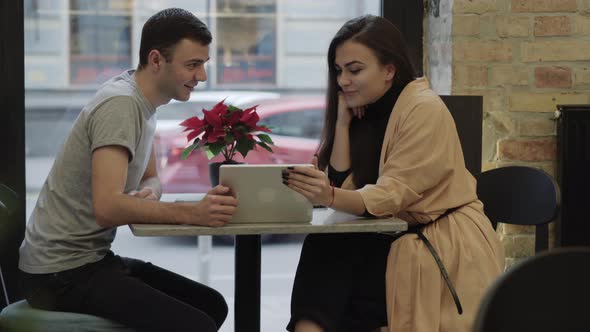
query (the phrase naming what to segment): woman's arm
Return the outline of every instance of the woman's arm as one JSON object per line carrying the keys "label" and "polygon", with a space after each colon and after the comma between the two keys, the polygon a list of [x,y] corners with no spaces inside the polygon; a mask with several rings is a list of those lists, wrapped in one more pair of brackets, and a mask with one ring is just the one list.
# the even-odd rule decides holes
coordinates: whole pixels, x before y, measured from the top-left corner
{"label": "woman's arm", "polygon": [[357,215],[363,215],[366,209],[362,198],[359,192],[345,189],[332,187],[326,174],[317,168],[317,158],[315,157],[311,160],[315,167],[296,166],[284,173],[284,183],[292,189],[306,197],[314,205],[318,204],[330,207],[337,210]]}
{"label": "woman's arm", "polygon": [[334,143],[330,159],[330,163],[335,170],[340,171],[345,171],[350,169],[351,165],[350,160],[349,125],[337,122],[335,130],[335,134]]}
{"label": "woman's arm", "polygon": [[330,207],[334,209],[356,215],[364,215],[366,211],[365,204],[360,193],[355,190],[350,190],[339,188],[334,188],[334,199],[332,204]]}
{"label": "woman's arm", "polygon": [[338,112],[335,130],[334,145],[333,143],[332,152],[330,158],[330,163],[335,170],[340,171],[345,171],[349,170],[351,166],[350,159],[350,148],[349,133],[350,123],[353,116],[360,118],[364,116],[365,107],[361,107],[349,108],[346,103],[344,96],[340,92],[338,102]]}

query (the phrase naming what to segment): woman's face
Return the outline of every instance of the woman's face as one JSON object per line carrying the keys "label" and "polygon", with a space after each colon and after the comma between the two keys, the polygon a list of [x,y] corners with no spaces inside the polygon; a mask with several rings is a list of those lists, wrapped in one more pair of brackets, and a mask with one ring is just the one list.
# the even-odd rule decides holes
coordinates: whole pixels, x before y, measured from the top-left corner
{"label": "woman's face", "polygon": [[357,107],[369,104],[374,102],[384,95],[391,86],[395,73],[395,68],[392,64],[386,65],[381,64],[372,50],[364,45],[349,39],[337,47],[335,53],[335,69],[337,82],[341,89],[347,103],[347,107]]}

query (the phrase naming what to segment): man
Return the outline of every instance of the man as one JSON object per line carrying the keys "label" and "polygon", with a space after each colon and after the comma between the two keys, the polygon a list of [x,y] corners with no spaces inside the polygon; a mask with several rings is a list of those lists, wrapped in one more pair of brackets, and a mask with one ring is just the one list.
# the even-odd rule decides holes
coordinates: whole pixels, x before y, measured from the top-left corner
{"label": "man", "polygon": [[197,84],[207,78],[204,65],[209,59],[210,32],[200,20],[185,10],[173,8],[156,13],[144,24],[140,48],[140,62],[137,70],[129,70],[103,84],[95,96],[82,111],[57,157],[39,196],[37,204],[28,223],[25,238],[21,247],[19,264],[23,293],[30,304],[39,309],[86,313],[117,321],[138,331],[217,331],[227,316],[227,304],[217,291],[146,262],[117,256],[109,250],[118,226],[134,223],[182,223],[217,227],[225,225],[232,217],[238,202],[227,187],[216,186],[199,203],[159,203],[161,191],[157,174],[153,142],[156,120],[154,114],[158,106],[168,103],[172,99],[186,101]]}

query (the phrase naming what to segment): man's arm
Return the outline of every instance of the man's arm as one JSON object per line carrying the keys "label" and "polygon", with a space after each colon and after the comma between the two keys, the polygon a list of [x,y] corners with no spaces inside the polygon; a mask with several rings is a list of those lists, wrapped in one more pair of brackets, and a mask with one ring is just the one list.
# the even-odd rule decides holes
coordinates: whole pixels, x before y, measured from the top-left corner
{"label": "man's arm", "polygon": [[129,152],[122,146],[111,145],[99,148],[92,153],[92,189],[94,213],[98,224],[103,227],[116,227],[122,225],[134,223],[175,223],[192,224],[208,226],[223,226],[231,219],[238,201],[230,195],[230,188],[219,186],[214,188],[206,195],[204,199],[196,203],[170,203],[136,197],[124,192],[128,169]]}
{"label": "man's arm", "polygon": [[145,172],[142,178],[140,183],[139,190],[135,195],[137,197],[156,200],[160,200],[162,192],[160,180],[158,176],[156,162],[155,151],[155,147],[152,146],[152,149],[149,161]]}

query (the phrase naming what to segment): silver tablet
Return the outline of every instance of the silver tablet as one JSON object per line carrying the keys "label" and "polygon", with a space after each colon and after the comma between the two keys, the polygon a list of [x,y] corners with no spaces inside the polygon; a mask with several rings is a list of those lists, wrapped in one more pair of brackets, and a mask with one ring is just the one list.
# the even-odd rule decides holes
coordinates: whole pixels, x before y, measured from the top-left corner
{"label": "silver tablet", "polygon": [[240,164],[238,165],[221,165],[220,170],[220,184],[232,188],[238,199],[239,203],[231,223],[309,223],[312,219],[312,204],[302,195],[291,189],[282,183],[281,172],[289,166],[303,166],[314,167],[310,164],[287,165],[283,164],[262,164],[258,165]]}

